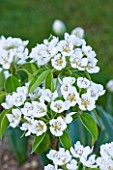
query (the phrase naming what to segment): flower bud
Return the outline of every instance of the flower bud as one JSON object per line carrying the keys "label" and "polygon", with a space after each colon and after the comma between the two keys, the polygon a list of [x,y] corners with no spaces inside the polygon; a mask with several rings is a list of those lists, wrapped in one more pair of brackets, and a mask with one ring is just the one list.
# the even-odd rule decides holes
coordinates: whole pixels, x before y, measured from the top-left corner
{"label": "flower bud", "polygon": [[113,93],[113,79],[112,79],[110,80],[109,80],[106,86],[107,90],[108,90]]}
{"label": "flower bud", "polygon": [[59,20],[55,20],[52,26],[53,31],[56,35],[61,36],[65,33],[66,29],[66,27],[63,21]]}
{"label": "flower bud", "polygon": [[84,36],[84,29],[80,27],[76,27],[76,28],[72,30],[71,34],[73,34],[80,38],[83,38]]}

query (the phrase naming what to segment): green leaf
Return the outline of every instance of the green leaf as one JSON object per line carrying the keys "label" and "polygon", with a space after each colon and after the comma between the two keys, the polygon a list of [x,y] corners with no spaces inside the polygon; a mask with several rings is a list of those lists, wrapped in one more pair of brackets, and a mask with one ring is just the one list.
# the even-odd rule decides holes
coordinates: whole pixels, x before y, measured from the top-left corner
{"label": "green leaf", "polygon": [[5,96],[5,92],[3,91],[1,91],[0,94],[0,102],[1,104]]}
{"label": "green leaf", "polygon": [[54,85],[53,74],[51,70],[50,73],[46,76],[45,83],[45,89],[50,89],[53,93],[54,91]]}
{"label": "green leaf", "polygon": [[47,150],[50,143],[50,140],[48,134],[44,134],[40,136],[36,136],[32,147],[32,152],[34,152],[40,154],[44,152],[46,150]]}
{"label": "green leaf", "polygon": [[72,144],[71,139],[67,132],[65,131],[64,131],[62,136],[60,137],[60,141],[63,147],[68,150],[71,148]]}
{"label": "green leaf", "polygon": [[4,88],[4,84],[5,80],[4,73],[2,70],[0,73],[0,90],[3,90]]}
{"label": "green leaf", "polygon": [[23,132],[18,128],[14,128],[16,129],[10,127],[10,128],[7,129],[5,133],[5,135],[8,141],[13,152],[13,153],[17,159],[20,165],[21,164],[25,162],[27,158],[28,144],[28,138],[26,137],[20,138]]}
{"label": "green leaf", "polygon": [[109,113],[105,112],[102,107],[97,107],[97,109],[100,114],[101,119],[108,134],[109,134],[109,138],[110,138],[112,142],[113,139],[113,125],[111,121],[112,119],[109,118],[110,114],[109,116]]}
{"label": "green leaf", "polygon": [[84,113],[80,115],[80,119],[82,123],[90,133],[95,141],[96,139],[97,141],[98,135],[98,129],[95,121],[91,115],[87,113]]}
{"label": "green leaf", "polygon": [[[22,70],[18,70],[16,73],[17,77],[21,80],[21,85],[23,85],[24,87],[25,83],[29,81],[28,79],[28,75],[26,71]],[[29,78],[30,78],[30,77],[29,76]]]}
{"label": "green leaf", "polygon": [[32,147],[32,152],[36,152],[35,151],[39,146],[40,144],[43,140],[45,136],[45,134],[41,134],[43,135],[37,136],[35,137],[34,140]]}
{"label": "green leaf", "polygon": [[20,81],[19,83],[18,77],[17,79],[15,76],[12,76],[8,77],[8,78],[5,83],[5,89],[7,93],[11,93],[15,91],[16,91],[17,87],[21,86],[20,85]]}
{"label": "green leaf", "polygon": [[6,110],[3,110],[0,114],[0,140],[1,140],[6,128],[8,124],[8,120],[6,116],[6,113],[7,115],[10,111],[10,109]]}
{"label": "green leaf", "polygon": [[26,63],[22,65],[22,69],[27,73],[30,78],[34,76],[32,75],[37,72],[36,71],[38,70],[38,67],[33,63]]}
{"label": "green leaf", "polygon": [[40,73],[42,74],[37,73],[37,74],[31,81],[29,87],[29,93],[33,92],[46,78],[46,77],[50,72],[50,70],[46,70],[42,72]]}

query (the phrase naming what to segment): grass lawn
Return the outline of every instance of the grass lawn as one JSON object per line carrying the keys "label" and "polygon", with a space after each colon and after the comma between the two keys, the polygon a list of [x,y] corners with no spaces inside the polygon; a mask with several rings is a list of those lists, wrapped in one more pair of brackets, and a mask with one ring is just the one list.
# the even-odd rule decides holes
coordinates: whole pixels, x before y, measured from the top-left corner
{"label": "grass lawn", "polygon": [[92,0],[0,0],[0,35],[21,37],[21,38],[30,40],[30,48],[34,46],[37,42],[42,42],[43,39],[48,37],[51,33],[51,28],[52,24],[55,19],[62,19],[65,23],[67,27],[67,31],[71,31],[74,27],[79,26],[83,27],[87,33],[85,35],[88,43],[95,49],[99,63],[98,63],[101,68],[100,73],[93,76],[96,82],[101,83],[105,85],[107,81],[113,77],[113,0],[96,0],[98,1]]}

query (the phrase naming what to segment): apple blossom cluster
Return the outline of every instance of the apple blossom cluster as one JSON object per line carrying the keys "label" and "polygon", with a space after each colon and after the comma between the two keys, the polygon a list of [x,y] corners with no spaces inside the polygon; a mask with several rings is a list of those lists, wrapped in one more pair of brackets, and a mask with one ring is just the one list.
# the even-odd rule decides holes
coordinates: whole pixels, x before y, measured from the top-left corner
{"label": "apple blossom cluster", "polygon": [[93,146],[91,149],[89,146],[83,147],[79,141],[77,141],[75,145],[73,145],[75,146],[70,148],[70,151],[66,150],[62,148],[59,149],[59,151],[54,150],[50,150],[49,154],[47,154],[47,157],[51,160],[53,161],[54,166],[49,164],[50,165],[45,166],[45,170],[50,170],[51,168],[49,167],[53,166],[54,167],[53,170],[57,170],[59,166],[60,167],[63,169],[62,166],[64,166],[64,164],[67,169],[68,170],[77,170],[78,168],[78,164],[80,164],[80,162],[83,166],[93,168],[97,167],[96,162],[96,158],[95,160],[96,155],[91,153],[93,152]]}
{"label": "apple blossom cluster", "polygon": [[[74,112],[68,113],[66,112],[72,107],[76,108],[76,106],[81,110],[83,111],[87,110],[90,111],[94,109],[96,107],[95,104],[98,97],[104,94],[103,86],[99,84],[95,84],[95,83],[83,77],[81,77],[77,78],[77,80],[73,77],[68,76],[70,77],[65,77],[61,80],[60,78],[59,80],[60,84],[58,88],[53,92],[52,92],[48,89],[44,89],[44,87],[40,87],[36,88],[34,92],[30,94],[28,94],[28,88],[29,84],[28,82],[25,86],[19,87],[18,86],[17,91],[7,95],[6,98],[6,102],[2,103],[2,106],[6,109],[14,108],[12,110],[12,114],[7,114],[7,117],[10,123],[10,125],[14,128],[19,125],[20,121],[24,119],[24,123],[22,123],[22,127],[20,127],[20,129],[27,132],[26,135],[27,136],[31,134],[36,134],[37,136],[41,135],[47,131],[47,128],[49,128],[51,133],[56,136],[58,137],[63,135],[63,131],[67,129],[67,125],[71,123],[73,120],[73,115],[77,113],[77,108]],[[46,124],[49,122],[49,125]]]}
{"label": "apple blossom cluster", "polygon": [[45,64],[49,64],[56,70],[61,70],[65,68],[66,66],[70,66],[70,67],[80,71],[85,71],[85,70],[90,73],[96,73],[99,71],[99,67],[97,65],[96,53],[95,52],[90,45],[86,45],[86,41],[82,38],[81,37],[74,34],[70,35],[67,33],[65,33],[64,40],[59,40],[57,37],[53,36],[52,36],[51,40],[49,40],[45,39],[42,44],[37,44],[37,46],[33,48],[29,56],[32,59],[31,62],[34,62],[38,64],[38,66],[44,66]]}
{"label": "apple blossom cluster", "polygon": [[5,69],[7,69],[8,70],[11,66],[12,63],[19,64],[17,65],[25,63],[27,58],[28,58],[28,49],[25,47],[28,45],[28,41],[23,41],[19,38],[14,38],[10,37],[6,38],[3,36],[1,36],[0,39],[0,70]]}
{"label": "apple blossom cluster", "polygon": [[[63,135],[64,130],[66,130],[68,124],[70,124],[73,120],[73,115],[76,114],[77,109],[73,112],[67,114],[67,112],[71,107],[75,107],[76,105],[80,110],[84,111],[86,110],[90,111],[92,110],[96,107],[95,103],[99,96],[103,95],[105,91],[103,90],[103,86],[99,84],[95,84],[95,83],[83,77],[82,77],[77,78],[77,80],[73,77],[68,76],[70,77],[65,77],[61,80],[60,78],[59,80],[60,84],[59,88],[61,89],[56,90],[52,93],[49,89],[44,89],[44,87],[40,87],[36,88],[34,92],[30,94],[28,94],[28,89],[29,83],[26,84],[26,86],[18,87],[16,92],[11,93],[13,94],[8,94],[6,97],[6,102],[2,103],[2,106],[6,109],[14,108],[12,110],[12,114],[7,114],[7,117],[10,123],[10,125],[14,128],[19,125],[21,119],[24,119],[24,123],[23,123],[21,128],[20,129],[27,132],[26,135],[27,136],[31,134],[36,134],[37,136],[41,135],[49,128],[51,133],[56,136],[58,136],[58,137]],[[49,127],[46,126],[49,121]],[[66,113],[65,115],[63,114]]]}
{"label": "apple blossom cluster", "polygon": [[113,168],[113,142],[109,143],[101,145],[100,150],[100,157],[97,158],[97,163],[98,167],[102,170],[104,169],[105,170],[112,170]]}
{"label": "apple blossom cluster", "polygon": [[[51,151],[47,154],[47,158],[51,160],[52,161],[54,165],[50,164],[44,167],[44,170],[61,170],[65,169],[70,170],[77,170],[80,165],[84,166],[82,167],[93,168],[100,168],[100,170],[112,170],[113,168],[113,142],[109,143],[110,144],[101,145],[100,149],[101,147],[100,153],[101,157],[96,158],[97,156],[91,152],[93,152],[93,147],[91,148],[88,146],[84,147],[78,140],[74,146],[75,147],[71,147],[69,151],[64,149],[65,148],[59,148],[59,150],[58,151],[54,150],[49,150]],[[63,168],[64,167],[66,168]]]}

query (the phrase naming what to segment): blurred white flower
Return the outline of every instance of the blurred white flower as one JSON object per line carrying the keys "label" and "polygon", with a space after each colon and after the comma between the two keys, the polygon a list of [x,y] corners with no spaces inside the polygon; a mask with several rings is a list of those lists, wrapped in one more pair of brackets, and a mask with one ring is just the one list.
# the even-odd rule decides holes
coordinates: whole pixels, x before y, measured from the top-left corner
{"label": "blurred white flower", "polygon": [[111,81],[110,79],[106,85],[107,90],[113,93],[113,79],[111,79]]}
{"label": "blurred white flower", "polygon": [[21,111],[18,109],[13,109],[12,112],[12,114],[7,114],[7,117],[10,123],[10,126],[14,128],[17,127],[20,122],[21,118]]}
{"label": "blurred white flower", "polygon": [[53,31],[56,35],[61,36],[65,33],[66,29],[66,27],[63,21],[58,19],[56,20],[55,20],[52,26]]}
{"label": "blurred white flower", "polygon": [[84,36],[84,29],[80,27],[76,27],[76,28],[72,30],[71,34],[72,34],[78,37],[79,38],[83,38]]}

